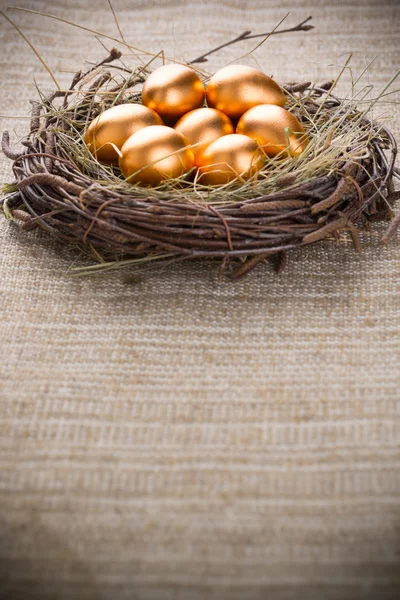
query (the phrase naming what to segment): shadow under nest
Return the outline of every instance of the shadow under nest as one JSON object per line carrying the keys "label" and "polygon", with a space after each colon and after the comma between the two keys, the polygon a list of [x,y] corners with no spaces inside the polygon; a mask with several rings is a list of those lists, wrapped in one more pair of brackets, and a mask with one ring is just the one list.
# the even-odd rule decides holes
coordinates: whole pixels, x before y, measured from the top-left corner
{"label": "shadow under nest", "polygon": [[[397,152],[396,141],[388,128],[368,118],[368,109],[361,110],[354,99],[339,99],[333,94],[331,81],[317,86],[308,82],[283,86],[287,100],[286,108],[294,113],[309,135],[310,143],[301,157],[296,159],[275,159],[266,164],[261,174],[247,181],[237,181],[221,188],[207,188],[186,177],[152,188],[146,188],[126,183],[117,168],[100,164],[92,157],[82,141],[83,134],[89,122],[107,107],[125,102],[140,102],[140,87],[146,79],[146,69],[138,67],[132,71],[119,61],[121,54],[114,49],[107,58],[87,72],[76,74],[68,91],[56,91],[49,97],[33,102],[30,131],[23,143],[24,151],[16,153],[10,149],[8,131],[3,134],[3,151],[13,162],[14,183],[8,186],[8,195],[1,202],[6,216],[20,222],[23,230],[41,227],[65,242],[74,242],[88,249],[101,261],[128,261],[140,267],[151,261],[160,262],[202,258],[220,259],[221,273],[227,270],[233,279],[241,278],[260,262],[269,258],[278,272],[286,265],[286,251],[330,238],[343,239],[343,235],[350,235],[356,251],[360,251],[359,229],[367,221],[390,220],[393,216],[392,206],[398,195],[394,189],[393,178],[400,176],[394,165]],[[387,243],[400,221],[399,214],[387,229],[382,242]]]}

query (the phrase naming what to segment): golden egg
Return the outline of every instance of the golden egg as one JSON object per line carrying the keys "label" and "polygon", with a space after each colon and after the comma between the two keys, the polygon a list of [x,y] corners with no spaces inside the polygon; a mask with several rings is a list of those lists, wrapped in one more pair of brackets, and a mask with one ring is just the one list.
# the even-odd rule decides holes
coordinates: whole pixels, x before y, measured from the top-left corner
{"label": "golden egg", "polygon": [[216,72],[211,78],[207,86],[206,93],[208,107],[213,107],[223,112],[232,118],[238,118],[246,111],[252,107],[261,104],[272,104],[280,106],[284,106],[286,100],[283,91],[278,84],[264,73],[254,68],[243,65],[229,65]]}
{"label": "golden egg", "polygon": [[193,150],[195,157],[195,165],[201,154],[210,143],[222,136],[234,133],[234,128],[232,123],[228,117],[223,113],[215,109],[209,108],[198,108],[187,113],[175,124],[175,129],[186,137],[192,146],[194,144]]}
{"label": "golden egg", "polygon": [[203,105],[205,92],[203,83],[194,70],[187,66],[175,64],[171,64],[159,68],[150,74],[143,86],[142,93],[142,101],[144,105],[154,110],[164,118],[171,119],[177,119],[188,112]]}
{"label": "golden egg", "polygon": [[112,142],[119,150],[128,138],[137,131],[148,126],[163,125],[162,120],[156,112],[140,104],[135,104],[129,103],[115,106],[105,111],[92,121],[87,130],[84,136],[84,141],[88,145],[89,149],[96,157],[100,162],[118,163],[118,153],[111,144]]}
{"label": "golden egg", "polygon": [[281,157],[292,156],[297,156],[302,153],[308,143],[308,139],[302,126],[295,116],[282,107],[266,104],[253,107],[249,110],[240,118],[236,129],[237,133],[246,135],[252,138],[258,142],[268,156],[273,157],[281,153]]}
{"label": "golden egg", "polygon": [[256,142],[247,136],[236,134],[230,134],[217,139],[208,146],[201,155],[201,164],[199,164],[198,177],[199,183],[205,185],[220,185],[225,184],[239,177],[246,179],[255,174],[265,163],[265,156]]}
{"label": "golden egg", "polygon": [[184,136],[172,128],[165,126],[151,126],[140,130],[134,134],[126,141],[121,150],[121,156],[119,160],[119,166],[125,178],[131,183],[138,183],[145,185],[156,186],[163,180],[179,177],[194,167],[194,155],[192,150],[187,147],[189,143]]}

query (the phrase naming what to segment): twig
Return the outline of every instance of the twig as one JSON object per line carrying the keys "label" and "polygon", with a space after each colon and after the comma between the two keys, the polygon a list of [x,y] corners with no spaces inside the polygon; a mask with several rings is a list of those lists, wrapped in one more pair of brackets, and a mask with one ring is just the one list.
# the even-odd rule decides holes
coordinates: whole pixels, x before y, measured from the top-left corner
{"label": "twig", "polygon": [[232,277],[236,282],[241,279],[257,266],[259,263],[264,261],[268,254],[262,254],[254,256],[247,259],[233,272]]}
{"label": "twig", "polygon": [[340,217],[340,218],[319,229],[316,230],[311,233],[306,235],[303,239],[303,244],[309,244],[323,239],[332,233],[347,226],[348,225],[348,221],[347,217]]}
{"label": "twig", "polygon": [[21,152],[16,152],[11,149],[10,144],[10,140],[9,133],[8,131],[4,131],[2,137],[2,150],[6,157],[12,160],[16,160],[21,156]]}
{"label": "twig", "polygon": [[207,62],[207,57],[216,52],[228,46],[244,40],[254,39],[257,38],[299,31],[308,31],[314,28],[314,26],[306,24],[313,18],[310,15],[309,17],[294,27],[280,30],[276,31],[266,32],[258,34],[254,34],[250,31],[245,31],[234,39],[222,44],[208,52],[189,62],[189,64],[202,63]]}
{"label": "twig", "polygon": [[287,262],[287,252],[283,251],[275,253],[269,257],[269,261],[272,265],[274,269],[276,274],[280,274],[285,269]]}
{"label": "twig", "polygon": [[387,245],[394,235],[396,231],[400,225],[400,212],[398,212],[387,230],[381,240],[381,244],[383,245]]}

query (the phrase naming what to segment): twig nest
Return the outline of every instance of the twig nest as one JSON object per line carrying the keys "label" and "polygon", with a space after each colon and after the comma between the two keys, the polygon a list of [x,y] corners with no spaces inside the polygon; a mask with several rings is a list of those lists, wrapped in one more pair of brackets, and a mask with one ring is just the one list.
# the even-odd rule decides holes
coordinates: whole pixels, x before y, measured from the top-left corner
{"label": "twig nest", "polygon": [[269,157],[282,156],[298,156],[303,152],[309,141],[302,126],[294,115],[282,107],[268,104],[263,104],[254,107],[245,112],[240,119],[237,125],[236,131],[240,134],[246,135],[257,141]]}
{"label": "twig nest", "polygon": [[90,124],[84,136],[84,140],[90,151],[99,161],[109,163],[118,163],[119,156],[116,148],[121,149],[126,140],[137,131],[147,126],[162,125],[163,121],[157,113],[151,109],[139,104],[128,103],[116,106],[104,111],[95,119]]}
{"label": "twig nest", "polygon": [[194,153],[189,147],[189,142],[183,135],[172,128],[165,126],[151,126],[140,130],[128,138],[121,150],[119,165],[124,177],[131,183],[139,183],[143,185],[157,186],[161,181],[171,178],[178,178],[193,168],[194,162]]}
{"label": "twig nest", "polygon": [[264,73],[254,68],[243,65],[229,65],[216,72],[211,78],[207,86],[206,95],[208,107],[213,107],[223,112],[231,118],[237,119],[246,111],[252,107],[261,104],[272,104],[284,107],[286,101],[284,93],[278,84]]}
{"label": "twig nest", "polygon": [[175,126],[175,130],[179,132],[185,136],[193,147],[195,158],[195,164],[198,165],[198,158],[208,145],[215,140],[222,136],[234,133],[234,128],[230,119],[223,112],[210,108],[200,108],[189,112],[179,119]]}
{"label": "twig nest", "polygon": [[262,151],[256,142],[247,136],[236,134],[231,134],[217,139],[207,147],[198,159],[199,167],[199,174],[198,181],[202,184],[211,186],[227,184],[237,178],[247,179],[259,171],[265,162],[264,155]]}
{"label": "twig nest", "polygon": [[[15,181],[2,205],[6,216],[21,221],[24,231],[39,225],[66,242],[76,242],[108,262],[99,264],[98,270],[109,269],[109,261],[129,257],[129,264],[146,265],[150,261],[197,258],[216,258],[238,279],[267,257],[275,257],[278,271],[286,264],[285,252],[330,238],[340,241],[349,235],[356,250],[361,249],[357,228],[365,221],[387,220],[393,215],[391,206],[396,198],[393,185],[397,145],[393,134],[382,124],[371,119],[365,107],[360,111],[356,97],[342,100],[332,93],[331,83],[312,86],[306,83],[285,85],[287,107],[298,114],[307,131],[312,132],[307,150],[299,161],[288,156],[285,160],[268,160],[266,153],[297,154],[304,145],[301,124],[293,120],[294,116],[278,105],[249,107],[238,124],[237,133],[230,133],[212,141],[196,160],[200,168],[193,174],[194,154],[189,141],[180,131],[160,124],[146,126],[132,134],[120,148],[114,144],[125,179],[139,185],[127,185],[118,168],[104,164],[90,153],[82,141],[89,121],[100,102],[109,107],[116,98],[125,104],[117,110],[140,110],[141,94],[133,87],[142,81],[143,72],[140,68],[128,73],[111,64],[118,56],[113,54],[87,73],[76,73],[68,90],[53,93],[34,106],[29,132],[18,155],[11,150],[7,132],[3,138],[3,151],[12,160]],[[204,90],[196,84],[197,76],[191,67],[174,67],[190,83],[176,94],[175,84],[167,85],[160,95],[179,110],[179,98],[185,101],[182,112],[199,108],[186,101],[188,96],[202,105]],[[396,216],[384,239],[385,243],[393,235],[400,218]],[[232,104],[236,102],[239,87],[232,83]],[[284,101],[278,89],[275,101]],[[128,134],[124,117],[124,136]],[[257,72],[264,82],[267,77]],[[276,130],[279,115],[279,134]]]}
{"label": "twig nest", "polygon": [[158,68],[150,74],[143,86],[142,95],[142,101],[144,105],[152,109],[164,118],[169,119],[177,119],[188,112],[203,105],[205,92],[203,84],[199,77],[193,69],[184,65],[172,64]]}

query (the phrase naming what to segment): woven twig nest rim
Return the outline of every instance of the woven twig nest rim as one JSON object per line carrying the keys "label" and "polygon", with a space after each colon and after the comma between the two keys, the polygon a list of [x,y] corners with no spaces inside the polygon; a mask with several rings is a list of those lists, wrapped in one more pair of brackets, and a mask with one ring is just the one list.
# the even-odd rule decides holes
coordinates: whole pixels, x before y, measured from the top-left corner
{"label": "woven twig nest rim", "polygon": [[[351,101],[338,99],[332,92],[332,81],[316,86],[308,82],[283,86],[287,97],[287,106],[304,125],[312,141],[301,159],[277,160],[266,166],[263,176],[246,182],[238,181],[221,189],[203,189],[187,179],[166,183],[155,189],[145,189],[125,183],[117,168],[96,163],[81,140],[87,124],[105,108],[121,102],[140,102],[140,87],[146,79],[146,70],[139,67],[131,71],[114,62],[122,56],[114,49],[107,58],[87,73],[76,73],[68,91],[56,91],[49,97],[33,103],[30,132],[23,142],[24,152],[15,154],[10,148],[8,132],[3,135],[3,151],[12,160],[15,181],[2,205],[5,215],[21,221],[24,231],[40,226],[66,242],[77,242],[92,250],[95,256],[117,261],[129,257],[137,266],[150,261],[214,258],[221,260],[224,268],[230,263],[234,279],[241,277],[259,262],[268,257],[275,258],[278,271],[285,265],[287,251],[348,232],[356,250],[360,251],[359,228],[363,221],[389,220],[393,215],[391,206],[396,196],[393,184],[397,146],[395,138],[385,126],[374,122]],[[399,221],[396,216],[382,241],[387,243]]]}

